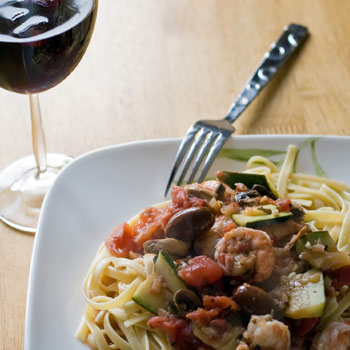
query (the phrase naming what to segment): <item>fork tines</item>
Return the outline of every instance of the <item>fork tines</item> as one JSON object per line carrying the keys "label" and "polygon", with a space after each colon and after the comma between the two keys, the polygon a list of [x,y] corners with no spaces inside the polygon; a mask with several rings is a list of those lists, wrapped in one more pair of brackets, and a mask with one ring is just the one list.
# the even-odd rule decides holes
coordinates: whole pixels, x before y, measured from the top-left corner
{"label": "fork tines", "polygon": [[168,192],[170,187],[173,182],[183,160],[186,156],[182,169],[182,171],[176,183],[178,185],[182,184],[191,165],[193,164],[191,172],[186,183],[192,183],[205,157],[204,165],[197,180],[198,182],[202,182],[214,160],[228,137],[233,133],[235,129],[230,123],[224,120],[199,120],[189,129],[178,150],[172,170],[166,187],[165,196]]}

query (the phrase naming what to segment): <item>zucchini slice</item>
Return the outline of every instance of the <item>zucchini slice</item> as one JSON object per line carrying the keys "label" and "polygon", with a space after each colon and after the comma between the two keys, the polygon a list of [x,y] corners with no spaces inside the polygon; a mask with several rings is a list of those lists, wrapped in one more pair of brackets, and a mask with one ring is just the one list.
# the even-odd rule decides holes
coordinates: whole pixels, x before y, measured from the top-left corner
{"label": "zucchini slice", "polygon": [[157,277],[157,273],[152,273],[146,280],[141,283],[135,292],[132,298],[135,302],[147,310],[154,314],[158,314],[158,310],[162,308],[163,309],[167,309],[169,301],[165,294],[161,294],[149,293],[155,278]]}
{"label": "zucchini slice", "polygon": [[173,293],[177,292],[180,289],[186,288],[186,284],[182,281],[178,275],[176,267],[172,259],[166,252],[161,250],[158,254],[156,258],[155,265],[155,272],[159,275],[161,275],[166,283],[169,290]]}
{"label": "zucchini slice", "polygon": [[[232,219],[237,225],[241,226],[254,228],[256,226],[263,223],[269,223],[282,221],[287,219],[293,215],[293,213],[291,212],[279,212],[277,216],[272,214],[268,214],[252,216],[247,215],[243,214],[234,214],[232,215]],[[260,206],[264,209],[269,210],[273,209],[277,209],[277,207],[273,205],[263,205],[265,206]]]}
{"label": "zucchini slice", "polygon": [[323,313],[326,301],[324,281],[322,272],[316,269],[312,269],[302,274],[298,274],[289,281],[288,291],[289,299],[289,303],[287,308],[284,312],[284,316],[294,319],[320,317]]}
{"label": "zucchini slice", "polygon": [[326,249],[326,251],[336,251],[336,245],[334,241],[330,235],[328,231],[314,231],[316,232],[311,232],[297,241],[295,246],[297,254],[301,254],[306,248],[305,247],[308,241],[311,245],[314,245],[318,243],[320,243],[324,245]]}
{"label": "zucchini slice", "polygon": [[276,189],[269,179],[263,174],[256,174],[237,172],[230,172],[224,171],[218,179],[223,182],[229,186],[234,189],[236,183],[242,183],[249,188],[251,188],[255,185],[261,185],[265,187],[272,192],[272,193],[276,198],[280,197]]}
{"label": "zucchini slice", "polygon": [[[135,292],[132,298],[135,302],[147,310],[157,315],[159,309],[167,309],[168,305],[171,300],[174,293],[180,289],[186,288],[186,285],[178,276],[176,267],[172,259],[166,252],[161,250],[156,257],[154,268],[155,271],[143,282],[140,285]],[[151,288],[156,277],[161,276],[166,285],[162,293],[157,294],[155,293],[150,293]]]}

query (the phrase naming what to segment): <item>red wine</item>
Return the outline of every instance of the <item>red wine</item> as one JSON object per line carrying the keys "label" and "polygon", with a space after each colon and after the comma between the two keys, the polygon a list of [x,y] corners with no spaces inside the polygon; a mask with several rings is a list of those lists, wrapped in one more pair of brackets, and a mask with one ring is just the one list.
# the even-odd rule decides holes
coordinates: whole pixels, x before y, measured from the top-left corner
{"label": "red wine", "polygon": [[90,40],[95,22],[97,9],[97,0],[0,0],[0,86],[8,90],[21,93],[37,93],[48,89],[58,84],[72,72],[82,58]]}

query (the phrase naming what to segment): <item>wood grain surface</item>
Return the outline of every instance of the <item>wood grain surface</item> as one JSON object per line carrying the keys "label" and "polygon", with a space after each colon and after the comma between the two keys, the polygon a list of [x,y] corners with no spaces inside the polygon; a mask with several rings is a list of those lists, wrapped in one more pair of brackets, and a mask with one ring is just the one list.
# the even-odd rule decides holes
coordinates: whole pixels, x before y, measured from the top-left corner
{"label": "wood grain surface", "polygon": [[[77,69],[61,84],[40,96],[48,150],[76,156],[96,148],[135,140],[183,136],[191,124],[199,118],[222,118],[271,43],[279,36],[283,27],[292,22],[307,25],[311,35],[302,50],[287,65],[237,122],[237,134],[285,133],[350,135],[350,0],[126,0],[100,0],[99,12],[94,35],[88,51]],[[34,236],[17,232],[0,223],[0,350],[23,350],[25,310],[28,274]],[[28,97],[0,90],[0,149],[0,168],[31,152],[31,136]]]}

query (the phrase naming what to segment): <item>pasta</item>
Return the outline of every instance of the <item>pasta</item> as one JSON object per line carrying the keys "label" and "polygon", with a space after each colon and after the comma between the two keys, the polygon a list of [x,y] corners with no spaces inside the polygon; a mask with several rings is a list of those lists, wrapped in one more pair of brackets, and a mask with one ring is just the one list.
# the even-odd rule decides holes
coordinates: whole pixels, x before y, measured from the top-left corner
{"label": "pasta", "polygon": [[[160,350],[187,349],[189,344],[193,344],[193,349],[249,350],[258,347],[263,350],[270,348],[262,334],[280,340],[271,349],[291,349],[290,331],[286,325],[272,318],[272,309],[261,316],[252,315],[249,325],[226,323],[224,333],[218,338],[208,335],[216,328],[204,327],[197,319],[207,312],[210,320],[215,309],[215,322],[220,325],[229,309],[229,318],[235,318],[241,306],[240,299],[207,295],[206,284],[216,283],[222,276],[224,264],[233,264],[224,273],[234,277],[233,285],[242,278],[242,282],[261,283],[273,275],[280,276],[281,280],[275,289],[267,289],[274,302],[292,320],[309,317],[295,314],[290,304],[286,312],[291,285],[299,286],[298,276],[322,283],[327,295],[324,307],[316,318],[317,324],[313,331],[318,332],[313,342],[305,338],[303,343],[293,345],[293,349],[305,349],[305,345],[317,350],[331,328],[350,321],[350,282],[334,290],[333,275],[327,271],[338,271],[350,265],[350,186],[331,179],[294,172],[298,149],[290,144],[280,169],[268,158],[256,156],[250,158],[242,174],[265,175],[268,189],[267,196],[249,198],[249,191],[259,193],[238,182],[236,189],[226,189],[227,193],[220,202],[213,194],[219,193],[220,181],[224,181],[224,175],[218,173],[218,181],[208,181],[202,184],[189,185],[183,189],[174,187],[172,201],[147,209],[126,224],[119,225],[100,247],[83,282],[83,291],[87,304],[82,322],[77,332],[77,338],[94,350]],[[265,232],[238,226],[246,226],[238,221],[242,216],[254,220],[265,215],[273,219],[290,209],[292,201],[296,209],[302,212],[302,221],[287,219],[286,229],[275,246]],[[206,223],[198,238],[180,238],[176,235],[163,236],[176,216],[191,207]],[[175,254],[174,243],[182,252],[176,268],[182,280],[176,274],[175,289],[164,274],[157,280],[159,252],[167,249],[164,243],[170,237],[172,248],[168,251]],[[149,288],[155,289],[161,299],[170,295],[173,304],[167,304],[177,316],[173,317],[167,310],[160,308],[155,311],[139,302],[135,296],[142,286],[150,280]],[[222,256],[231,254],[229,240],[233,237],[248,238],[259,243],[259,253],[243,257],[249,262],[236,266],[241,256],[241,249],[235,260]],[[176,303],[175,294],[187,286],[203,298],[192,311],[184,314]],[[320,239],[313,243],[304,241],[305,246],[297,259],[290,252],[307,232],[323,233],[328,232],[335,247],[329,250],[326,244]],[[203,260],[206,267],[200,283],[181,273],[198,258]],[[178,345],[178,326],[182,329],[189,342]],[[261,253],[264,258],[253,270],[249,261]],[[216,219],[210,223],[204,218],[209,212],[215,213]],[[268,333],[277,327],[283,338]],[[211,309],[209,305],[217,302],[222,306]],[[188,326],[186,318],[192,320],[190,332]],[[315,269],[306,272],[305,264]],[[257,339],[256,326],[262,331]],[[162,246],[154,253],[154,244]],[[172,274],[171,262],[166,273]],[[287,262],[287,266],[281,265],[276,261]],[[201,313],[200,305],[208,308]],[[233,203],[228,198],[236,198]],[[193,234],[187,231],[186,236]],[[234,297],[237,290],[233,289]]]}
{"label": "pasta", "polygon": [[88,303],[82,323],[77,333],[78,339],[89,345],[91,349],[108,350],[112,349],[129,350],[170,350],[171,346],[162,332],[151,331],[146,322],[152,315],[137,304],[132,299],[133,294],[142,281],[153,271],[153,255],[147,254],[142,258],[130,259],[120,258],[111,256],[104,244],[100,248],[83,283],[84,296]]}

